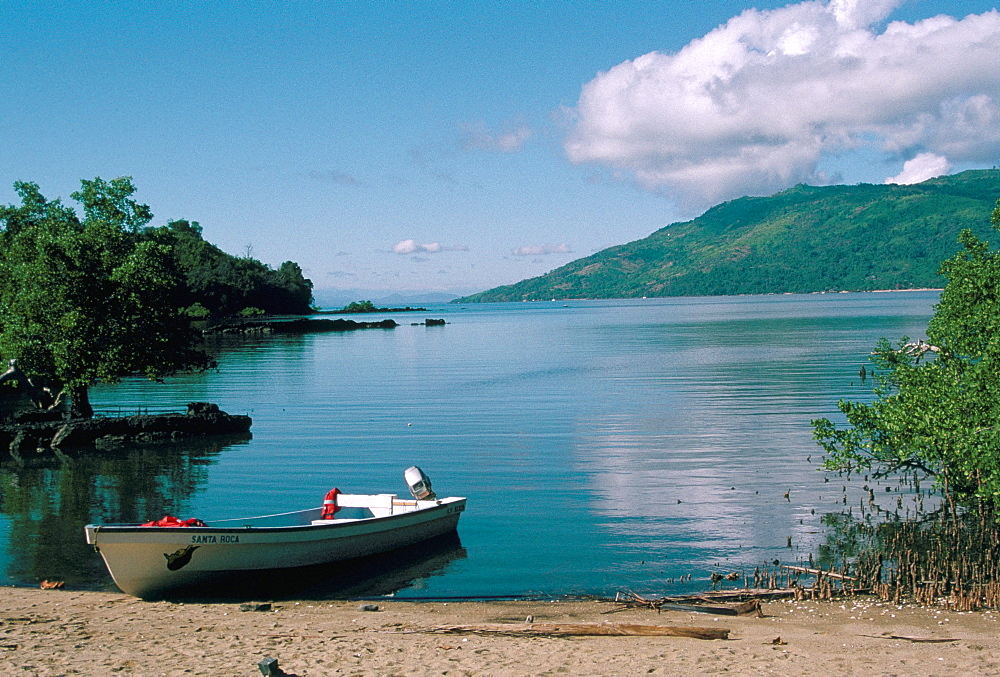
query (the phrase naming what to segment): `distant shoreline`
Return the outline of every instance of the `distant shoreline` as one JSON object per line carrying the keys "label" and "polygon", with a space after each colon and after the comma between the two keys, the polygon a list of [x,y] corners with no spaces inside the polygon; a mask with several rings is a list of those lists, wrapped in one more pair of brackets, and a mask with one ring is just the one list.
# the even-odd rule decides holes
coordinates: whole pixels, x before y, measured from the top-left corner
{"label": "distant shoreline", "polygon": [[939,292],[943,291],[943,288],[915,288],[911,289],[887,289],[873,290],[865,293],[895,293],[912,292],[935,291]]}
{"label": "distant shoreline", "polygon": [[942,292],[944,288],[912,288],[908,289],[847,290],[799,292],[768,292],[737,294],[686,295],[666,296],[632,296],[610,297],[586,297],[521,299],[514,301],[475,301],[461,302],[457,300],[450,303],[467,303],[471,305],[483,305],[495,303],[562,303],[586,301],[650,300],[688,299],[709,298],[737,298],[757,296],[794,296],[884,293],[933,292]]}
{"label": "distant shoreline", "polygon": [[376,308],[354,309],[349,310],[347,307],[339,309],[323,309],[317,310],[314,314],[334,315],[353,314],[391,313],[402,312],[428,312],[426,308],[420,307],[407,307],[398,308]]}

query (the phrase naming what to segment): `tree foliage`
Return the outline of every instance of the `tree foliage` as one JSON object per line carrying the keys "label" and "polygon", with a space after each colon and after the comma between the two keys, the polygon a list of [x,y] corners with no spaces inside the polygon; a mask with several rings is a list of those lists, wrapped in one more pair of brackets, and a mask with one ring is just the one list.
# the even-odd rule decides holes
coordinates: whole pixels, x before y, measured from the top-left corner
{"label": "tree foliage", "polygon": [[81,205],[83,218],[58,200],[46,200],[35,183],[19,182],[14,185],[22,204],[0,207],[0,356],[18,359],[19,367],[31,377],[68,393],[77,413],[88,414],[87,387],[96,381],[113,382],[132,373],[158,378],[183,370],[206,367],[210,361],[195,345],[198,337],[189,320],[244,313],[303,314],[311,311],[312,285],[296,262],[286,261],[276,270],[254,259],[230,256],[203,239],[200,224],[179,219],[159,228],[148,227],[153,216],[149,207],[132,199],[135,189],[128,176],[107,181],[99,178],[81,181],[81,189],[70,196]]}
{"label": "tree foliage", "polygon": [[375,312],[379,310],[370,300],[364,300],[360,301],[354,301],[345,306],[341,310],[342,313],[362,313]]}
{"label": "tree foliage", "polygon": [[[814,421],[816,439],[827,452],[826,467],[832,469],[875,469],[882,474],[911,468],[933,475],[941,488],[953,496],[982,499],[994,505],[1000,504],[1000,252],[966,229],[958,239],[964,249],[941,264],[940,273],[948,280],[928,327],[928,340],[911,342],[904,339],[895,344],[881,339],[871,357],[874,368],[874,400],[870,403],[842,401],[838,404],[850,427],[839,428],[826,418]],[[1000,201],[992,216],[992,226],[1000,231]]]}
{"label": "tree foliage", "polygon": [[261,308],[266,314],[305,314],[311,312],[312,282],[305,278],[297,262],[286,261],[276,270],[250,257],[233,257],[203,239],[200,224],[184,220],[175,220],[162,227],[149,230],[149,236],[170,248],[184,280],[186,307],[198,304],[213,316],[237,315],[247,307]]}
{"label": "tree foliage", "polygon": [[97,381],[112,382],[134,373],[156,379],[182,370],[207,367],[211,360],[195,348],[197,335],[180,311],[184,283],[170,247],[147,236],[143,229],[152,217],[148,207],[132,200],[134,188],[129,177],[106,182],[100,179],[82,182],[82,189],[71,196],[82,204],[84,218],[57,200],[46,200],[35,183],[15,183],[22,204],[0,208],[0,355],[16,359],[26,374],[70,395],[75,414],[89,415],[88,386]]}

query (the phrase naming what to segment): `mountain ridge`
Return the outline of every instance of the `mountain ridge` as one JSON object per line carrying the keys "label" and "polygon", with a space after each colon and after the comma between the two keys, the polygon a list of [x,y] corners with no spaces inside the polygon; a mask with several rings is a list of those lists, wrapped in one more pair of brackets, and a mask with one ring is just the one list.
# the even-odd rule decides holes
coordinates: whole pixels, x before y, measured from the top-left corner
{"label": "mountain ridge", "polygon": [[940,262],[958,250],[957,233],[966,228],[989,240],[990,215],[1000,196],[1000,170],[971,170],[910,185],[868,184],[826,186],[799,185],[768,197],[746,197],[718,204],[695,219],[671,224],[639,240],[617,245],[566,264],[543,275],[457,299],[456,303],[580,298],[613,298],[873,290],[941,287],[945,281],[937,273]]}

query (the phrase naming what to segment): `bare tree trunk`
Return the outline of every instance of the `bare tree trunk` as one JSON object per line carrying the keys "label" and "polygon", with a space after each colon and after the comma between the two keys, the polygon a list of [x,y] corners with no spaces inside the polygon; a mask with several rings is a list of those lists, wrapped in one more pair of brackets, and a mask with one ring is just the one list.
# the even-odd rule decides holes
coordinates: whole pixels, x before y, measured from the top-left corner
{"label": "bare tree trunk", "polygon": [[16,359],[9,360],[9,369],[0,376],[0,383],[8,381],[12,381],[16,382],[18,388],[28,394],[34,405],[40,409],[51,409],[58,405],[58,400],[53,398],[50,391],[46,388],[36,386],[17,365]]}
{"label": "bare tree trunk", "polygon": [[83,386],[76,386],[69,388],[70,404],[70,418],[92,418],[94,413],[89,400],[89,387],[85,385]]}

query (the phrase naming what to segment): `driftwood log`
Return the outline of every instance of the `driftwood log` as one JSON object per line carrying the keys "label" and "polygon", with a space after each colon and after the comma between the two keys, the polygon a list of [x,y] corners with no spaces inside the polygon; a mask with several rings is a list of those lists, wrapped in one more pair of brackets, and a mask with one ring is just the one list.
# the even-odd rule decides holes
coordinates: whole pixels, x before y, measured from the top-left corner
{"label": "driftwood log", "polygon": [[517,624],[485,624],[440,626],[414,630],[410,632],[433,634],[464,634],[544,637],[588,636],[671,636],[710,640],[729,638],[730,629],[687,626],[591,623],[545,624],[531,623]]}
{"label": "driftwood log", "polygon": [[735,616],[752,614],[762,618],[761,599],[792,597],[795,591],[747,590],[742,591],[706,593],[695,595],[672,596],[653,599],[643,597],[633,592],[619,592],[613,600],[618,606],[602,613],[607,614],[634,608],[647,608],[659,611],[665,610]]}
{"label": "driftwood log", "polygon": [[753,599],[745,602],[725,605],[713,604],[685,604],[665,602],[657,603],[656,609],[663,610],[700,613],[731,616],[750,615],[763,616],[760,599]]}

